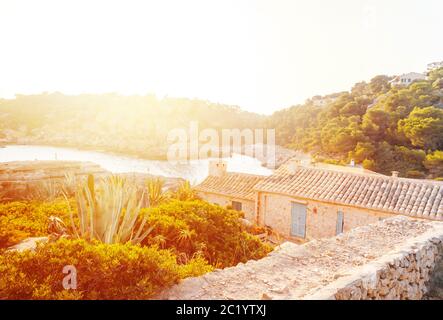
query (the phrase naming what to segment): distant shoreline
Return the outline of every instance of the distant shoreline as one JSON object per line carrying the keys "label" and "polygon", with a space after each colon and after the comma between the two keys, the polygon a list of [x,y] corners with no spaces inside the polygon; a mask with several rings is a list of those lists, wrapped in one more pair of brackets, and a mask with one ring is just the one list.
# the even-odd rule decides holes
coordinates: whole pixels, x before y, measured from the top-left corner
{"label": "distant shoreline", "polygon": [[[98,146],[78,145],[74,143],[47,143],[39,141],[19,141],[14,141],[4,142],[0,144],[0,147],[4,147],[17,145],[24,146],[40,146],[45,147],[68,148],[80,151],[90,151],[103,153],[115,156],[123,156],[141,160],[167,161],[167,147],[159,148],[147,148],[145,152],[139,152],[110,147],[108,146]],[[278,168],[282,163],[298,154],[296,151],[282,147],[277,145],[275,148],[276,155],[275,164],[275,168]],[[265,159],[258,157],[253,157],[256,159],[265,167],[269,168]],[[242,155],[246,146],[242,146]],[[230,151],[230,157],[235,152]],[[202,159],[207,159],[212,157],[206,157]]]}
{"label": "distant shoreline", "polygon": [[97,147],[93,146],[83,145],[82,146],[72,143],[47,143],[39,141],[32,142],[14,141],[8,141],[10,142],[0,144],[0,147],[15,146],[19,145],[22,146],[36,146],[49,147],[64,148],[75,149],[79,151],[91,151],[96,152],[105,153],[109,155],[120,156],[125,156],[137,159],[144,160],[162,160],[166,161],[167,159],[166,155],[162,155],[158,153],[149,155],[144,155],[134,151],[126,150],[127,151],[104,146]]}

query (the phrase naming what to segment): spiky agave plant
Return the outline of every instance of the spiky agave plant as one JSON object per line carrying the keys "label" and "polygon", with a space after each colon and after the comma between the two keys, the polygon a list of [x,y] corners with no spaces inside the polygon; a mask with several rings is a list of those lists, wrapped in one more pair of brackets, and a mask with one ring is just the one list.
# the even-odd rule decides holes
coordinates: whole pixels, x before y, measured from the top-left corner
{"label": "spiky agave plant", "polygon": [[164,187],[164,180],[160,178],[151,178],[146,181],[147,195],[150,206],[155,207],[159,205],[167,199],[167,195],[165,193],[163,189]]}
{"label": "spiky agave plant", "polygon": [[66,173],[65,173],[62,187],[64,195],[65,194],[71,195],[75,194],[76,188],[78,181],[77,182],[77,177],[74,173],[70,172]]}
{"label": "spiky agave plant", "polygon": [[153,226],[144,230],[148,218],[145,214],[140,222],[139,215],[143,199],[137,200],[137,189],[135,185],[127,182],[126,179],[116,176],[112,176],[102,179],[96,188],[94,177],[90,174],[86,183],[78,185],[75,195],[79,224],[78,228],[74,223],[73,215],[71,209],[71,222],[76,236],[80,238],[95,239],[107,244],[116,243],[140,243],[152,231]]}
{"label": "spiky agave plant", "polygon": [[38,181],[32,192],[25,198],[28,200],[33,200],[37,199],[43,201],[52,201],[56,199],[57,197],[61,196],[60,186],[55,180],[51,179],[46,179],[48,180],[44,180]]}

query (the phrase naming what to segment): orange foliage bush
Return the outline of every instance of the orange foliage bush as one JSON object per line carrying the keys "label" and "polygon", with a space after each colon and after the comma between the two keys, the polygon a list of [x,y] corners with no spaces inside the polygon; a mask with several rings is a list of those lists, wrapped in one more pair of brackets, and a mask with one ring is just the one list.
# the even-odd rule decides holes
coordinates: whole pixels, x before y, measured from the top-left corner
{"label": "orange foliage bush", "polygon": [[43,236],[47,235],[48,220],[50,216],[58,216],[68,227],[70,224],[70,216],[67,203],[63,200],[58,200],[53,202],[39,202],[35,201],[31,202],[11,202],[3,204],[0,204],[0,248],[8,247],[17,243],[28,237]]}
{"label": "orange foliage bush", "polygon": [[[140,221],[147,214],[147,228],[155,226],[141,245],[127,244],[105,244],[94,241],[63,239],[45,244],[39,244],[35,252],[0,252],[0,297],[6,299],[150,299],[161,290],[186,277],[203,275],[216,267],[221,268],[235,265],[240,262],[261,258],[273,249],[245,230],[240,221],[241,212],[230,210],[198,200],[171,200],[155,208],[143,209],[140,214]],[[70,227],[70,216],[67,204],[64,200],[46,203],[32,202],[13,202],[0,205],[0,248],[12,245],[30,236],[47,236],[48,219],[52,214],[62,219]],[[62,285],[62,280],[67,275],[62,272],[66,265],[76,266],[78,285],[77,290],[65,290]]]}
{"label": "orange foliage bush", "polygon": [[222,268],[235,265],[241,262],[245,262],[251,259],[260,259],[272,250],[270,246],[263,243],[257,238],[244,230],[239,219],[243,213],[233,210],[229,210],[200,200],[184,201],[173,200],[156,208],[143,210],[142,214],[149,214],[148,224],[155,226],[143,243],[147,245],[156,244],[163,248],[173,249],[179,256],[190,257],[200,255],[207,259],[211,265]]}
{"label": "orange foliage bush", "polygon": [[[196,258],[183,265],[177,263],[176,257],[170,250],[162,250],[155,247],[143,247],[138,245],[90,243],[84,240],[72,240],[62,239],[55,242],[46,244],[40,244],[35,251],[15,252],[6,252],[0,256],[0,296],[4,299],[150,299],[162,289],[176,283],[179,279],[191,276],[197,276],[213,270],[203,258]],[[63,272],[63,268],[68,265],[75,266],[77,273],[77,290],[66,290],[63,286],[63,278],[67,276]]]}

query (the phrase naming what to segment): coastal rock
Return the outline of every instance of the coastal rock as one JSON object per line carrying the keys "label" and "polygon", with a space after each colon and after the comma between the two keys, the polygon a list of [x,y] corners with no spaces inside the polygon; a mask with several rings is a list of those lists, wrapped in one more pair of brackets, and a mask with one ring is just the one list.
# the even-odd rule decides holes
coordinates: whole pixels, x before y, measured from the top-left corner
{"label": "coastal rock", "polygon": [[[54,161],[20,161],[0,163],[0,201],[25,200],[32,199],[38,197],[39,193],[53,189],[58,189],[60,196],[63,185],[67,182],[67,177],[74,177],[77,179],[84,179],[91,174],[97,179],[113,174],[96,164],[91,162],[69,161]],[[121,173],[116,175],[132,180],[144,188],[145,182],[148,178],[154,178],[158,176],[148,174],[136,173]],[[184,180],[179,178],[173,178],[161,177],[165,182],[165,189],[175,189]]]}

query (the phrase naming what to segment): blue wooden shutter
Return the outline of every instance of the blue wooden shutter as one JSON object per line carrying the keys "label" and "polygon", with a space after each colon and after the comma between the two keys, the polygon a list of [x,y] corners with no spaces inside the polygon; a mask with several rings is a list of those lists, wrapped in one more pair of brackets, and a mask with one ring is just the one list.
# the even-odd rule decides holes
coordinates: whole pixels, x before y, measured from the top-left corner
{"label": "blue wooden shutter", "polygon": [[242,211],[242,203],[237,201],[232,201],[232,207],[233,209],[238,211]]}
{"label": "blue wooden shutter", "polygon": [[306,232],[306,205],[301,204],[297,203],[292,203],[291,214],[292,221],[291,222],[291,235],[294,236],[305,238]]}
{"label": "blue wooden shutter", "polygon": [[338,211],[337,214],[336,231],[336,235],[341,234],[343,232],[344,220],[344,216],[342,211]]}

